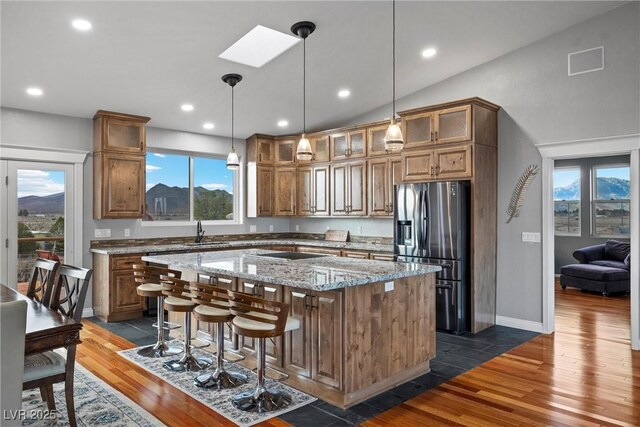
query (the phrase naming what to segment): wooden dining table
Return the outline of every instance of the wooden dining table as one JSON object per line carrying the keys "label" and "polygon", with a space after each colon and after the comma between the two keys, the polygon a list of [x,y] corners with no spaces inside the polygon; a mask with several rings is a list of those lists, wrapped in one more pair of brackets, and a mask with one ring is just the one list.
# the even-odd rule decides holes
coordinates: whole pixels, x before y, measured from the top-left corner
{"label": "wooden dining table", "polygon": [[27,302],[26,328],[25,347],[25,356],[81,343],[80,336],[81,324],[65,316],[56,310],[52,310],[45,306],[41,303],[33,300],[0,283],[0,303],[21,300]]}

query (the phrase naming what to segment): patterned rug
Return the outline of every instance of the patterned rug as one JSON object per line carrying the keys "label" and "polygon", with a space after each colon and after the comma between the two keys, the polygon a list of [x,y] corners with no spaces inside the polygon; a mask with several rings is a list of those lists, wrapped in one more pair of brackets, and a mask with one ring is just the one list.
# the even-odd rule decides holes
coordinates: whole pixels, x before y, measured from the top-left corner
{"label": "patterned rug", "polygon": [[[76,362],[74,377],[74,401],[78,426],[135,427],[133,426],[148,427],[162,426],[162,423],[122,394],[92,374]],[[39,389],[23,391],[23,408],[26,418],[22,421],[22,426],[38,426],[55,427],[69,426],[64,391],[64,383],[54,384],[54,392],[57,412],[54,418],[45,416],[48,414],[46,404],[42,401]]]}
{"label": "patterned rug", "polygon": [[[267,388],[284,391],[292,397],[292,403],[283,410],[266,413],[249,413],[236,409],[231,402],[231,397],[239,393],[255,389],[256,374],[241,365],[227,362],[225,366],[228,371],[234,371],[244,374],[248,377],[248,383],[233,389],[221,390],[199,388],[193,384],[194,372],[175,372],[167,370],[162,365],[170,358],[146,358],[137,355],[139,348],[124,350],[117,352],[122,356],[169,383],[231,421],[241,426],[249,426],[280,415],[315,401],[316,398],[276,381],[266,380]],[[212,357],[211,354],[195,348],[193,354],[197,357]],[[180,345],[176,341],[173,345]]]}

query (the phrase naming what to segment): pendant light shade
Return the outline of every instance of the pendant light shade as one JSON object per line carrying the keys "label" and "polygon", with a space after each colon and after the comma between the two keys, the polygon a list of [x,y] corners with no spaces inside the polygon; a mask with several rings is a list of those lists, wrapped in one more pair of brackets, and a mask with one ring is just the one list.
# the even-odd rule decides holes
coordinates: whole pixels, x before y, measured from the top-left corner
{"label": "pendant light shade", "polygon": [[385,149],[391,151],[397,151],[402,149],[404,145],[403,135],[400,127],[396,122],[395,95],[395,0],[393,0],[392,3],[392,113],[390,125],[387,129],[384,140],[385,144]]}
{"label": "pendant light shade", "polygon": [[222,80],[231,87],[231,140],[232,144],[231,151],[228,155],[227,160],[227,169],[232,170],[238,170],[240,165],[239,157],[235,151],[234,144],[234,88],[236,84],[242,80],[242,76],[238,74],[227,74],[222,76]]}
{"label": "pendant light shade", "polygon": [[297,160],[306,161],[312,160],[313,156],[313,152],[310,142],[306,137],[306,58],[306,38],[314,31],[316,27],[314,23],[307,21],[303,21],[294,24],[291,28],[292,33],[303,39],[303,132],[297,146],[296,154]]}

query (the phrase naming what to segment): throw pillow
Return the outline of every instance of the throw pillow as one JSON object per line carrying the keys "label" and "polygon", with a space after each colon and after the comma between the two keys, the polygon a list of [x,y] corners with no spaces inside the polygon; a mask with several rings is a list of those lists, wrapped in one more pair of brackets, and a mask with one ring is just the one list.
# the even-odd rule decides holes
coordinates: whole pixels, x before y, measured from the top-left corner
{"label": "throw pillow", "polygon": [[624,262],[629,268],[630,266],[630,252],[625,259]]}
{"label": "throw pillow", "polygon": [[630,243],[613,240],[608,240],[605,244],[605,258],[618,261],[623,262],[627,256],[630,252]]}

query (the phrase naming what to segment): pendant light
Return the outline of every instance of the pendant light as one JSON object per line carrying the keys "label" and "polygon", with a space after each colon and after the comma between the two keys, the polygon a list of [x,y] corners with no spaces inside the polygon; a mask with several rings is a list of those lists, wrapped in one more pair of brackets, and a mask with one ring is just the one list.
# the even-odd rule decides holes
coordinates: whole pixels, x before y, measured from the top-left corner
{"label": "pendant light", "polygon": [[313,154],[310,142],[306,137],[306,38],[314,31],[316,27],[314,23],[307,21],[303,21],[296,23],[291,27],[291,31],[296,35],[303,39],[303,132],[301,138],[298,143],[296,152],[296,156],[298,160],[308,161],[313,159]]}
{"label": "pendant light", "polygon": [[227,169],[232,170],[238,170],[240,165],[239,158],[235,151],[234,144],[234,88],[236,84],[242,80],[242,76],[238,74],[225,74],[221,79],[231,87],[231,140],[232,144],[231,151],[227,158]]}
{"label": "pendant light", "polygon": [[402,132],[400,127],[396,122],[395,97],[395,21],[395,0],[393,0],[392,3],[392,114],[389,127],[387,129],[384,139],[386,150],[393,151],[401,150],[404,144]]}

